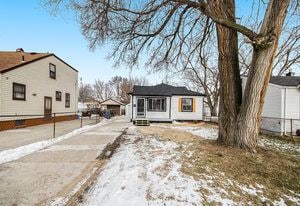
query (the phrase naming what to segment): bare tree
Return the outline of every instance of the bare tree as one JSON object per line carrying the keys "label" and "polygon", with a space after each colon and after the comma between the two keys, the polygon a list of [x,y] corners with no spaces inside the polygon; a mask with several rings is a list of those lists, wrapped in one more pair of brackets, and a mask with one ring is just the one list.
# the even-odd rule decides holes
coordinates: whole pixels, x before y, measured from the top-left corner
{"label": "bare tree", "polygon": [[281,40],[278,47],[273,67],[273,74],[276,75],[280,76],[284,74],[287,71],[294,68],[295,69],[300,66],[300,26],[298,25],[289,29],[287,25],[284,29]]}
{"label": "bare tree", "polygon": [[[178,66],[182,55],[188,53],[190,59],[196,58],[196,50],[200,48],[202,36],[205,32],[207,17],[216,25],[218,49],[218,64],[220,87],[219,138],[218,142],[228,145],[233,145],[254,152],[258,142],[258,133],[261,121],[261,114],[267,87],[271,74],[281,31],[288,11],[292,9],[291,6],[299,6],[298,1],[291,5],[289,0],[269,0],[264,12],[259,11],[258,17],[262,19],[257,30],[253,30],[246,25],[238,22],[235,12],[236,8],[236,0],[156,0],[138,1],[126,0],[122,1],[116,0],[93,0],[89,1],[78,1],[74,5],[80,15],[80,22],[83,34],[90,43],[90,47],[94,48],[108,40],[116,45],[111,55],[115,58],[116,62],[124,63],[130,66],[137,65],[141,55],[146,54],[149,58],[147,64],[157,69]],[[253,49],[252,58],[244,94],[242,92],[239,58],[238,34],[242,34]],[[193,45],[187,46],[189,39],[193,39]],[[61,1],[50,0],[53,4]]]}
{"label": "bare tree", "polygon": [[99,79],[95,80],[95,81],[93,85],[93,93],[96,100],[100,101],[100,102],[105,100],[105,95],[106,83],[103,81]]}
{"label": "bare tree", "polygon": [[82,84],[81,82],[79,89],[79,93],[78,100],[82,102],[87,102],[93,100],[93,90],[91,85],[89,84]]}
{"label": "bare tree", "polygon": [[93,85],[93,94],[95,99],[99,101],[103,101],[110,98],[115,98],[120,101],[124,103],[129,103],[130,99],[128,93],[133,90],[132,89],[134,85],[148,85],[148,80],[144,77],[139,78],[137,77],[128,79],[120,76],[116,76],[114,77],[113,77],[107,82],[104,81],[99,79],[94,81],[96,82]]}

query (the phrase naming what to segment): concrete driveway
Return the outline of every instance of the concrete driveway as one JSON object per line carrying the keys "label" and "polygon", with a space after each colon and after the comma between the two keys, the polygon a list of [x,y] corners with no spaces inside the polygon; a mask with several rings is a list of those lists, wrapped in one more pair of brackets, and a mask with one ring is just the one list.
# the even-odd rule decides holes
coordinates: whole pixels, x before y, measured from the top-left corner
{"label": "concrete driveway", "polygon": [[[53,123],[47,124],[30,127],[11,130],[3,131],[0,132],[0,152],[4,150],[11,149],[29,144],[53,138]],[[56,123],[56,137],[66,134],[76,129],[80,128],[81,124],[81,120],[77,119],[78,120],[65,121]],[[95,117],[92,119],[85,117],[82,122],[82,126],[90,125],[92,124],[96,124],[96,120]]]}
{"label": "concrete driveway", "polygon": [[115,140],[131,123],[123,117],[118,117],[105,125],[99,126],[78,135],[76,135],[51,146],[15,161],[0,165],[0,205],[31,205],[48,203],[56,197],[65,195],[89,173],[93,170],[93,168],[96,163],[96,158],[102,151],[106,144]]}

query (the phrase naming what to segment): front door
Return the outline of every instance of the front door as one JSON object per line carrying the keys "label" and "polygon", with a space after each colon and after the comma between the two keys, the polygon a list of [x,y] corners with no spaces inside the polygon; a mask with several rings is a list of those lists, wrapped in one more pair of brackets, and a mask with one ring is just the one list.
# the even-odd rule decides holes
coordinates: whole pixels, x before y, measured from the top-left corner
{"label": "front door", "polygon": [[137,117],[145,117],[145,99],[143,98],[138,98],[137,101]]}
{"label": "front door", "polygon": [[46,97],[45,95],[44,100],[44,114],[45,118],[51,118],[52,114],[52,97]]}

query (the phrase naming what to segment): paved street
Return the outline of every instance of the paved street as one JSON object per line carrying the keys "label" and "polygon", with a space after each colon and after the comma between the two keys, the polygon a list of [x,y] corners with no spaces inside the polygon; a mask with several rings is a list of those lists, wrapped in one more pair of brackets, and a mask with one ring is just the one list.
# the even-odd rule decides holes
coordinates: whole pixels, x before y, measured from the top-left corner
{"label": "paved street", "polygon": [[51,146],[15,161],[0,165],[0,205],[26,205],[41,204],[49,201],[57,196],[63,196],[69,192],[74,186],[92,170],[96,162],[95,159],[101,152],[107,143],[114,141],[130,124],[128,120],[123,117],[114,118],[114,119],[106,125],[99,126],[78,135],[76,135]]}
{"label": "paved street", "polygon": [[[0,152],[4,150],[11,149],[40,141],[47,140],[53,137],[53,123],[47,124],[30,127],[11,130],[3,131],[0,132]],[[66,121],[56,123],[56,137],[66,134],[76,129],[80,128],[81,123],[79,119],[76,120]],[[83,126],[88,125],[95,124],[96,122],[95,118],[91,119],[87,117],[83,119],[82,124]]]}

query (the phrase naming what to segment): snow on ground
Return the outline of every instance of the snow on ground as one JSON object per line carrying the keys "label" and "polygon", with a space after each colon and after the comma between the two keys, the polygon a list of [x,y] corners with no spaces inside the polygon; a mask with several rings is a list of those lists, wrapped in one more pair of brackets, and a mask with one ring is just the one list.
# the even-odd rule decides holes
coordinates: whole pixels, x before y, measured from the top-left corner
{"label": "snow on ground", "polygon": [[55,138],[34,143],[23,146],[17,148],[5,150],[1,152],[0,153],[0,165],[7,162],[13,161],[30,154],[45,148],[69,138],[75,135],[80,134],[96,127],[109,123],[109,120],[104,119],[104,120],[99,123],[95,125],[87,125],[79,129],[77,129],[65,135],[60,136]]}
{"label": "snow on ground", "polygon": [[105,167],[98,180],[87,195],[82,205],[99,205],[99,203],[106,206],[121,205],[152,205],[196,205],[203,200],[197,191],[198,187],[197,183],[190,177],[183,175],[180,171],[180,164],[175,161],[178,155],[176,151],[177,144],[169,141],[159,141],[154,138],[144,139],[139,139],[139,136],[132,134],[128,136],[127,143],[123,144]]}
{"label": "snow on ground", "polygon": [[259,145],[267,148],[271,148],[282,151],[295,153],[299,155],[300,155],[300,146],[299,144],[295,144],[291,142],[287,142],[282,140],[272,139],[267,138],[263,137],[261,137],[259,141]]}
{"label": "snow on ground", "polygon": [[[123,205],[174,206],[211,205],[240,205],[239,199],[243,199],[246,195],[253,196],[263,202],[272,202],[264,196],[264,186],[257,184],[249,185],[244,185],[232,179],[228,179],[222,172],[207,168],[200,178],[195,179],[191,176],[184,174],[181,170],[181,158],[184,153],[179,151],[178,148],[184,146],[174,142],[163,140],[154,136],[144,136],[135,132],[135,127],[132,126],[125,137],[126,141],[121,146],[103,169],[95,183],[83,198],[81,205],[84,206],[104,205],[108,206]],[[300,198],[292,199],[294,203],[299,203]],[[278,199],[278,201],[285,205],[284,200]]]}
{"label": "snow on ground", "polygon": [[[161,125],[157,124],[153,126],[158,126],[163,128],[167,128],[176,129],[182,131],[188,132],[194,135],[207,139],[217,139],[218,135],[218,128],[214,126],[191,126],[179,125],[182,123],[175,123],[177,124],[167,125]],[[285,152],[295,153],[299,155],[300,155],[300,145],[289,142],[263,137],[265,136],[260,136],[259,143],[260,146],[277,150]]]}

